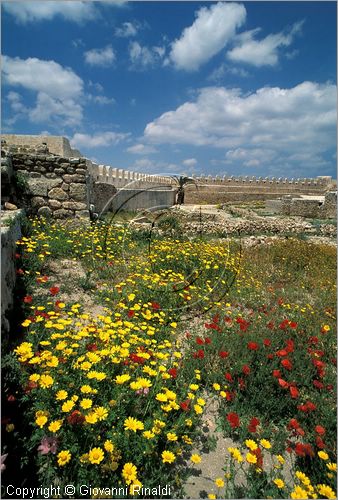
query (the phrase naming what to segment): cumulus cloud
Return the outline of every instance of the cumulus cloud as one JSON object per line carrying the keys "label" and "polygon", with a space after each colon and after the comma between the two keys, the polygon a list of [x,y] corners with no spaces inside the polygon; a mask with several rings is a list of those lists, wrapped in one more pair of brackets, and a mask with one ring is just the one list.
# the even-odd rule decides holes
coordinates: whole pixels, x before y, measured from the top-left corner
{"label": "cumulus cloud", "polygon": [[[61,120],[64,125],[73,125],[82,119],[82,108],[81,99],[83,95],[83,80],[69,68],[64,67],[52,60],[47,61],[34,58],[22,59],[3,56],[3,83],[10,86],[23,88],[36,92],[36,103],[34,108],[25,107],[25,111],[29,118],[32,122],[55,121]],[[12,106],[18,106],[18,96],[12,95]]]}
{"label": "cumulus cloud", "polygon": [[112,145],[116,145],[127,138],[130,134],[123,133],[119,133],[109,131],[94,134],[93,135],[80,133],[75,133],[70,141],[71,145],[77,148],[86,148],[107,147]]}
{"label": "cumulus cloud", "polygon": [[147,154],[156,153],[157,151],[155,148],[149,145],[146,145],[139,143],[126,149],[127,152],[134,154],[142,155]]}
{"label": "cumulus cloud", "polygon": [[236,36],[236,46],[227,53],[227,57],[234,62],[246,63],[257,67],[266,66],[275,66],[278,62],[281,48],[290,46],[293,41],[295,36],[301,32],[303,21],[296,23],[287,31],[269,35],[260,41],[255,39],[257,35],[261,30],[260,27],[240,34]]}
{"label": "cumulus cloud", "polygon": [[92,49],[84,53],[85,62],[90,65],[93,66],[109,67],[113,64],[116,58],[115,52],[112,47],[109,45],[105,47],[100,49]]}
{"label": "cumulus cloud", "polygon": [[80,1],[42,1],[28,1],[22,2],[10,1],[6,1],[2,3],[2,5],[5,11],[12,15],[18,23],[25,24],[30,22],[50,20],[56,16],[62,17],[66,20],[81,23],[95,18],[98,13],[94,2]]}
{"label": "cumulus cloud", "polygon": [[134,69],[144,69],[153,66],[157,63],[161,62],[164,56],[165,52],[165,48],[158,46],[149,47],[145,46],[142,46],[136,41],[130,43],[129,48],[129,55],[133,70]]}
{"label": "cumulus cloud", "polygon": [[[322,84],[311,82],[304,82],[290,89],[264,87],[250,94],[244,94],[238,89],[227,89],[223,87],[209,87],[201,89],[196,99],[185,103],[173,111],[168,111],[147,125],[144,132],[145,140],[152,143],[186,144],[196,146],[212,146],[229,150],[226,161],[248,161],[255,160],[265,162],[270,159],[285,156],[286,152],[290,155],[307,153],[320,156],[329,150],[335,148],[336,126],[336,86],[330,83]],[[264,152],[261,157],[256,156],[258,149]],[[240,158],[244,150],[247,157]]]}
{"label": "cumulus cloud", "polygon": [[21,59],[18,57],[12,58],[7,56],[3,56],[3,76],[5,84],[16,86],[21,86],[27,89],[35,91],[42,91],[56,98],[71,98],[78,95],[82,92],[83,84],[82,79],[78,76],[69,68],[64,67],[52,60],[42,60],[35,58]]}
{"label": "cumulus cloud", "polygon": [[222,2],[213,5],[209,8],[203,7],[197,12],[195,21],[190,27],[185,28],[180,38],[172,43],[170,55],[171,60],[177,68],[189,71],[197,70],[201,65],[205,63],[226,46],[229,41],[236,33],[236,29],[244,23],[246,16],[246,11],[244,6],[241,4]]}

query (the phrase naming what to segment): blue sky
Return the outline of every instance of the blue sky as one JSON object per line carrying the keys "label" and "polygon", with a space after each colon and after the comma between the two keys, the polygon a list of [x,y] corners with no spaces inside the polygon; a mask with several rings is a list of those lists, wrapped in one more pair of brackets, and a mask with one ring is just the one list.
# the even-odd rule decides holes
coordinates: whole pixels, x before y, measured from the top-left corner
{"label": "blue sky", "polygon": [[150,2],[103,1],[70,1],[2,2],[2,133],[64,135],[86,156],[100,163],[141,172],[166,173],[249,175],[286,177],[311,177],[319,175],[336,175],[336,2],[315,1],[275,2]]}

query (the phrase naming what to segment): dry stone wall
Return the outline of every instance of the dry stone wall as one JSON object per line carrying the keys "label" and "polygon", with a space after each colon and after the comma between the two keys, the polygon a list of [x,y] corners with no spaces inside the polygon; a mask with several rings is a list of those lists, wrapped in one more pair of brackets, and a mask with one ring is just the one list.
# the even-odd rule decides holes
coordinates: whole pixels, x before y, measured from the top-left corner
{"label": "dry stone wall", "polygon": [[74,217],[89,217],[87,189],[87,166],[85,158],[69,158],[57,155],[51,154],[46,146],[42,145],[37,147],[19,147],[11,146],[8,152],[17,183],[22,186],[22,199],[18,201],[19,205],[25,208],[29,213],[59,218]]}
{"label": "dry stone wall", "polygon": [[319,199],[308,199],[299,197],[299,198],[286,197],[281,200],[281,208],[280,212],[285,215],[298,216],[310,218],[317,218],[321,219],[328,218],[336,218],[337,202],[337,192],[329,192]]}

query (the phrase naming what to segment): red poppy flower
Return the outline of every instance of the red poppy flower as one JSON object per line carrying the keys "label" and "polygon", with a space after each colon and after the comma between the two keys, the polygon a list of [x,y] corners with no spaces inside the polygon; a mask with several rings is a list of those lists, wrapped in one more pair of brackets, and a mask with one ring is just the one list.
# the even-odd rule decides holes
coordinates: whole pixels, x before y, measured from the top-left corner
{"label": "red poppy flower", "polygon": [[226,375],[225,376],[226,380],[230,381],[228,382],[233,382],[233,380],[232,375],[228,372],[224,374]]}
{"label": "red poppy flower", "polygon": [[287,320],[283,320],[279,325],[279,328],[283,330],[285,330],[289,323],[289,320],[285,319]]}
{"label": "red poppy flower", "polygon": [[292,363],[287,359],[283,359],[281,362],[282,366],[288,370],[291,370],[292,368]]}
{"label": "red poppy flower", "polygon": [[271,340],[267,339],[265,339],[264,338],[263,343],[265,346],[270,346],[271,344]]}
{"label": "red poppy flower", "polygon": [[60,290],[60,288],[56,286],[55,287],[51,287],[49,290],[52,296],[54,296],[58,294]]}
{"label": "red poppy flower", "polygon": [[247,344],[247,348],[250,350],[257,350],[259,349],[259,345],[255,342],[250,342]]}
{"label": "red poppy flower", "polygon": [[97,347],[96,343],[90,343],[86,345],[86,349],[91,352],[96,351],[97,351],[98,348]]}
{"label": "red poppy flower", "polygon": [[272,329],[270,330],[274,329],[274,323],[275,322],[271,321],[269,322],[268,322],[266,326],[270,329]]}
{"label": "red poppy flower", "polygon": [[171,376],[171,377],[175,379],[177,376],[177,369],[175,368],[170,368],[168,371],[168,372]]}
{"label": "red poppy flower", "polygon": [[322,437],[317,436],[316,439],[316,443],[317,447],[321,449],[325,449],[326,448],[326,444],[324,442],[321,438]]}
{"label": "red poppy flower", "polygon": [[133,310],[129,310],[127,314],[128,317],[130,318],[134,316],[135,315],[135,311]]}
{"label": "red poppy flower", "polygon": [[280,370],[275,369],[272,373],[273,377],[280,378],[281,378],[281,374]]}
{"label": "red poppy flower", "polygon": [[231,428],[235,429],[236,428],[240,426],[240,421],[239,417],[236,413],[232,412],[230,412],[226,417],[228,421],[230,424]]}
{"label": "red poppy flower", "polygon": [[287,426],[287,427],[290,431],[292,429],[296,429],[301,426],[299,424],[297,420],[298,419],[293,418],[291,419],[290,420]]}
{"label": "red poppy flower", "polygon": [[302,443],[296,443],[294,450],[297,455],[303,457],[305,457],[305,453],[304,446]]}
{"label": "red poppy flower", "polygon": [[32,296],[28,295],[30,296],[26,296],[23,298],[23,302],[28,304],[32,303],[33,299]]}
{"label": "red poppy flower", "polygon": [[190,403],[190,399],[188,399],[180,403],[180,406],[183,411],[188,411],[189,409]]}
{"label": "red poppy flower", "polygon": [[227,391],[226,394],[226,400],[230,402],[231,401],[235,398],[235,392],[233,392]]}
{"label": "red poppy flower", "polygon": [[138,363],[142,365],[145,363],[145,358],[139,356],[134,353],[131,353],[129,356],[130,360],[136,363]]}
{"label": "red poppy flower", "polygon": [[153,309],[156,310],[160,309],[160,304],[156,302],[152,302],[152,304],[151,304]]}
{"label": "red poppy flower", "polygon": [[292,339],[288,339],[286,342],[287,346],[286,345],[286,350],[289,354],[290,353],[294,351],[294,341]]}
{"label": "red poppy flower", "polygon": [[256,463],[258,467],[263,468],[263,456],[261,451],[260,448],[256,448],[255,450],[251,450],[251,452],[250,453],[256,456],[257,460],[257,462]]}
{"label": "red poppy flower", "polygon": [[292,398],[295,399],[299,396],[299,392],[298,389],[294,386],[290,386],[289,389],[290,393]]}
{"label": "red poppy flower", "polygon": [[200,345],[204,345],[204,340],[202,338],[198,337],[196,339],[196,343]]}
{"label": "red poppy flower", "polygon": [[229,353],[230,352],[224,351],[220,351],[219,354],[220,357],[223,358],[223,359],[228,357]]}
{"label": "red poppy flower", "polygon": [[211,343],[211,339],[208,337],[206,337],[205,340],[205,344],[210,344]]}
{"label": "red poppy flower", "polygon": [[290,328],[294,329],[297,328],[298,324],[297,322],[289,322],[289,324]]}
{"label": "red poppy flower", "polygon": [[319,341],[318,337],[314,336],[313,336],[309,338],[308,343],[313,344],[314,344],[314,345],[318,343]]}
{"label": "red poppy flower", "polygon": [[203,350],[201,349],[199,350],[193,354],[193,357],[196,359],[203,359],[205,354]]}
{"label": "red poppy flower", "polygon": [[314,387],[315,387],[320,390],[323,389],[325,388],[323,387],[325,387],[323,383],[317,380],[313,380],[313,383]]}
{"label": "red poppy flower", "polygon": [[254,417],[250,420],[248,427],[248,431],[252,433],[256,433],[257,431],[257,426],[258,426],[260,422],[258,418]]}
{"label": "red poppy flower", "polygon": [[249,375],[251,370],[250,371],[250,367],[248,365],[244,365],[242,368],[242,373],[245,375]]}
{"label": "red poppy flower", "polygon": [[82,424],[85,420],[84,414],[83,416],[80,412],[81,411],[75,410],[67,417],[67,420],[70,424],[74,425],[78,425]]}
{"label": "red poppy flower", "polygon": [[317,409],[316,405],[310,401],[307,401],[306,403],[302,405],[298,405],[297,408],[301,411],[307,413],[308,413]]}
{"label": "red poppy flower", "polygon": [[31,381],[29,381],[25,387],[24,390],[25,393],[27,394],[33,390],[34,389],[38,387],[38,386],[37,382]]}
{"label": "red poppy flower", "polygon": [[276,352],[276,356],[281,357],[287,356],[288,355],[288,351],[285,349],[281,350],[280,350]]}
{"label": "red poppy flower", "polygon": [[244,389],[245,387],[245,381],[241,378],[238,379],[239,387],[240,389]]}
{"label": "red poppy flower", "polygon": [[289,383],[284,380],[280,378],[278,380],[279,385],[283,388],[287,388],[289,387]]}
{"label": "red poppy flower", "polygon": [[318,426],[315,426],[315,430],[317,434],[321,435],[325,435],[326,432],[325,428],[320,425],[316,425]]}
{"label": "red poppy flower", "polygon": [[17,275],[21,276],[25,273],[24,272],[21,268],[19,269],[17,269],[16,272]]}

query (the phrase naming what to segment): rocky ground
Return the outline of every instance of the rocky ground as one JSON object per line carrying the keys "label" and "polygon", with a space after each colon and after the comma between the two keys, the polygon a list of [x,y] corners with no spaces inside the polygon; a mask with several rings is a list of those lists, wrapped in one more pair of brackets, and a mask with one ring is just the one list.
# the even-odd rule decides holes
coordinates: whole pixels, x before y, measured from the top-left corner
{"label": "rocky ground", "polygon": [[274,236],[288,237],[294,235],[303,235],[316,243],[326,243],[335,244],[336,230],[336,221],[315,221],[301,217],[261,215],[251,208],[245,208],[228,206],[221,209],[214,205],[184,205],[173,207],[165,211],[159,216],[159,213],[144,213],[130,222],[135,229],[143,229],[150,228],[155,220],[155,230],[161,220],[175,217],[177,221],[176,230],[185,234],[213,234],[219,237],[236,236],[241,237],[246,244],[253,246],[262,243],[266,244],[273,241]]}

